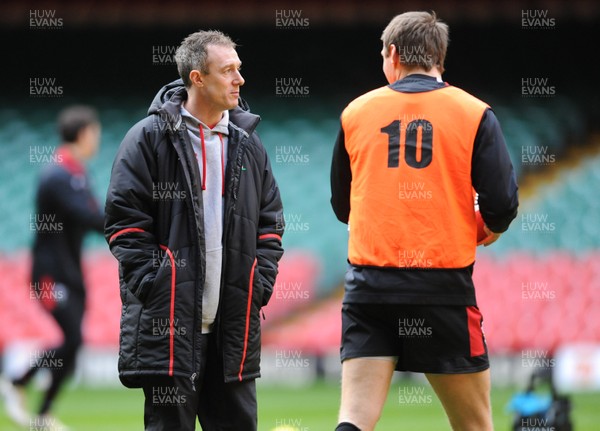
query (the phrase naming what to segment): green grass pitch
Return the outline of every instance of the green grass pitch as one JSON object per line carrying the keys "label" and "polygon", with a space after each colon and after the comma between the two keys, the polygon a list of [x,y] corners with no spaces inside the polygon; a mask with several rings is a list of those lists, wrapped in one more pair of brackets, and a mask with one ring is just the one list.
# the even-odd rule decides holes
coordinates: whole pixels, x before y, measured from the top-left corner
{"label": "green grass pitch", "polygon": [[[339,397],[339,385],[332,383],[318,383],[310,386],[297,388],[270,385],[259,381],[258,386],[259,414],[259,431],[270,431],[278,426],[293,425],[300,431],[331,431],[335,428]],[[143,396],[141,390],[115,389],[98,389],[67,387],[58,399],[55,412],[56,416],[74,431],[114,431],[143,429]],[[442,408],[430,387],[417,384],[406,384],[401,382],[393,384],[377,431],[397,431],[402,430],[435,431],[450,430]],[[596,431],[600,422],[600,393],[581,393],[572,395],[575,431]],[[505,406],[515,391],[511,389],[494,389],[492,395],[494,423],[496,431],[510,431],[512,415],[506,412]],[[7,418],[2,404],[0,412],[0,431],[17,431],[22,429],[11,424]],[[38,403],[39,394],[32,392],[28,398],[32,407]]]}

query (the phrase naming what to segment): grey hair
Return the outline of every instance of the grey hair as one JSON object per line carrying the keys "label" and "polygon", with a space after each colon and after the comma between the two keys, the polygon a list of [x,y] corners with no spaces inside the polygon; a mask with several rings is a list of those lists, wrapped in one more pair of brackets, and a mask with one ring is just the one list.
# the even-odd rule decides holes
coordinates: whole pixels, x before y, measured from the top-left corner
{"label": "grey hair", "polygon": [[236,45],[230,37],[219,31],[215,30],[199,31],[191,34],[186,37],[178,48],[175,54],[175,59],[180,77],[183,81],[185,86],[189,88],[192,84],[189,77],[191,70],[199,70],[205,74],[209,74],[208,65],[208,54],[207,49],[208,45],[218,45],[236,48]]}

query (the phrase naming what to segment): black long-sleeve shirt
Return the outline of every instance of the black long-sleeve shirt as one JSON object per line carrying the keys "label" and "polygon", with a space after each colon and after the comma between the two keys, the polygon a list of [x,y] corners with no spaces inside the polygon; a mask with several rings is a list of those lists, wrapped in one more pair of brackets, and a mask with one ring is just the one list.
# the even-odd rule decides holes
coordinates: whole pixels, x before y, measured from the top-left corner
{"label": "black long-sleeve shirt", "polygon": [[44,167],[40,175],[36,198],[36,212],[30,215],[29,226],[34,233],[32,283],[46,282],[63,284],[67,289],[84,292],[84,285],[81,264],[81,252],[83,240],[86,232],[91,230],[102,233],[104,226],[104,214],[90,190],[89,183],[84,167],[77,161],[65,147],[59,147],[55,153],[53,163]]}

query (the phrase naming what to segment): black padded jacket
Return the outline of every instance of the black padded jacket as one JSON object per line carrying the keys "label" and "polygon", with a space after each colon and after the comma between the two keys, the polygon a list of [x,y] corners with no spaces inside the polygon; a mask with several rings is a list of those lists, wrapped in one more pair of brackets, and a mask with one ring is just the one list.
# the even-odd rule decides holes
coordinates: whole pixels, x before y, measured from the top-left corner
{"label": "black padded jacket", "polygon": [[[186,376],[197,381],[200,364],[200,346],[203,286],[205,275],[205,256],[202,197],[199,192],[200,172],[179,110],[188,95],[180,79],[162,88],[156,96],[146,117],[131,128],[123,140],[114,161],[106,203],[105,235],[112,253],[118,259],[122,306],[119,359],[119,377],[126,387],[140,387],[142,376],[161,375]],[[266,151],[255,131],[260,118],[250,113],[244,101],[240,99],[240,106],[230,111],[227,163],[225,175],[223,261],[220,302],[214,328],[220,353],[223,357],[225,382],[249,380],[260,376],[260,310],[270,299],[278,269],[278,262],[283,253],[281,238],[284,230],[282,202]]]}

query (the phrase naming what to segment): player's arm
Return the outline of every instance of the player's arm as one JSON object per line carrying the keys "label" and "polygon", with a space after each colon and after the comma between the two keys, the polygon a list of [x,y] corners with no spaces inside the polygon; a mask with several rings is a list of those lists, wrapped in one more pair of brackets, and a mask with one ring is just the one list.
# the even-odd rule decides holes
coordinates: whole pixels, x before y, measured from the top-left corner
{"label": "player's arm", "polygon": [[152,263],[158,252],[158,243],[153,233],[152,196],[153,172],[156,172],[156,161],[153,156],[151,147],[144,139],[145,134],[143,130],[136,133],[138,127],[134,127],[125,137],[116,156],[113,166],[107,196],[105,210],[105,237],[113,254],[119,262],[119,267],[121,283],[141,301],[145,298],[155,278],[156,271]]}
{"label": "player's arm", "polygon": [[492,109],[487,109],[483,114],[475,140],[472,158],[472,184],[479,196],[478,200],[480,212],[485,224],[485,229],[494,235],[484,245],[489,245],[497,239],[501,233],[507,230],[510,224],[517,214],[518,204],[518,187],[516,181],[516,177],[500,125]]}
{"label": "player's arm", "polygon": [[260,208],[257,244],[257,267],[264,289],[262,302],[262,306],[266,306],[272,294],[278,270],[278,263],[283,254],[282,239],[285,226],[283,214],[283,206],[279,191],[279,189],[273,174],[268,156],[257,135],[254,133],[253,137],[257,142],[263,153],[263,174],[262,187],[260,199]]}
{"label": "player's arm", "polygon": [[330,178],[331,186],[331,204],[336,217],[342,222],[347,224],[349,219],[350,209],[350,196],[352,176],[349,154],[346,150],[344,132],[343,127],[341,127],[334,147],[332,161]]}
{"label": "player's arm", "polygon": [[51,181],[43,186],[42,193],[47,193],[51,196],[54,203],[59,210],[74,224],[102,233],[104,225],[104,215],[93,195],[86,183],[84,179],[80,179],[64,172],[62,174],[54,176]]}

